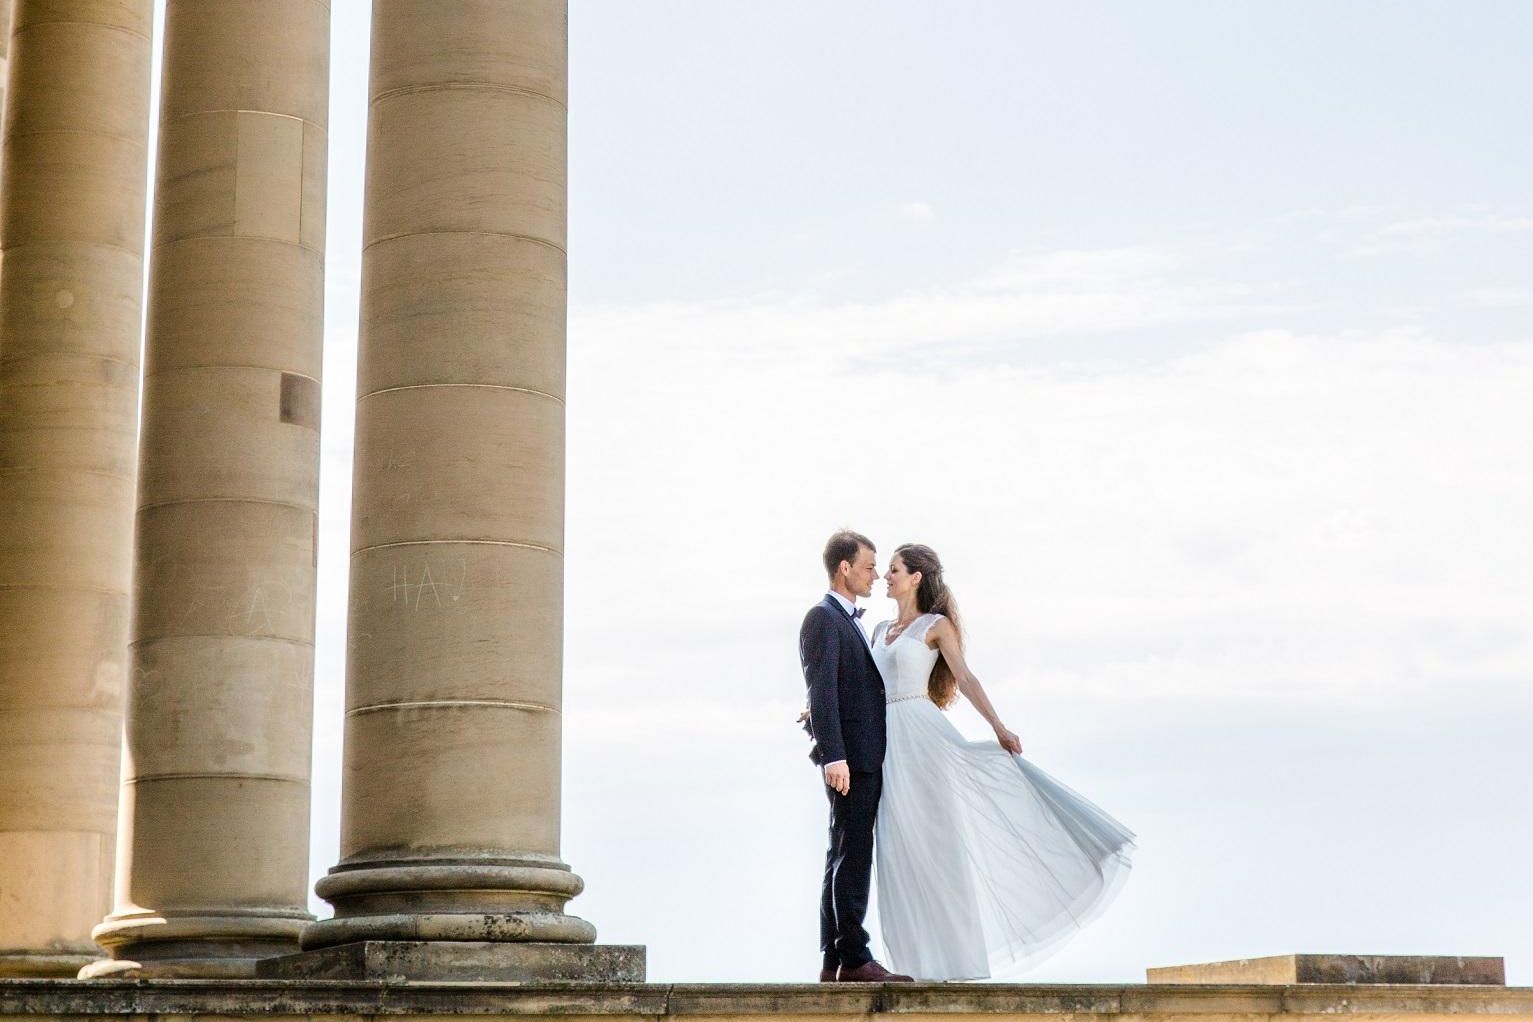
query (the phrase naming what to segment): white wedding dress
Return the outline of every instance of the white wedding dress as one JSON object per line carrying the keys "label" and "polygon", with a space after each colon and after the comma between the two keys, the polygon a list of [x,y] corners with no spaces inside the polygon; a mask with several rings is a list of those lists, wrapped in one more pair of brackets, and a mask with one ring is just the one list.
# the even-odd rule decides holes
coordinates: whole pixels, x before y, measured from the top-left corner
{"label": "white wedding dress", "polygon": [[967,741],[927,695],[928,680],[939,655],[924,640],[938,616],[928,614],[915,620],[889,644],[884,641],[891,622],[878,624],[872,639],[873,654],[886,688],[888,739],[875,841],[878,910],[888,968],[923,980],[979,979],[1013,973],[1040,959],[1103,908],[1129,871],[1133,832],[1020,756],[1009,755],[995,740]]}

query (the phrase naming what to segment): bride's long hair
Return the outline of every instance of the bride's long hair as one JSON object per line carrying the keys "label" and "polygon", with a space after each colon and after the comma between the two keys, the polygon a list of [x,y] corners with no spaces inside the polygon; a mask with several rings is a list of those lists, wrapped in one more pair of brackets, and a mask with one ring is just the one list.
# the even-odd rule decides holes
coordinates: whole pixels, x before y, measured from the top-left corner
{"label": "bride's long hair", "polygon": [[[944,580],[941,562],[934,550],[922,544],[905,544],[894,550],[894,555],[899,557],[908,572],[919,572],[922,577],[916,592],[917,608],[923,613],[941,614],[950,621],[962,646],[962,629],[955,598]],[[928,682],[928,696],[938,706],[944,708],[953,703],[957,693],[956,676],[940,652]]]}

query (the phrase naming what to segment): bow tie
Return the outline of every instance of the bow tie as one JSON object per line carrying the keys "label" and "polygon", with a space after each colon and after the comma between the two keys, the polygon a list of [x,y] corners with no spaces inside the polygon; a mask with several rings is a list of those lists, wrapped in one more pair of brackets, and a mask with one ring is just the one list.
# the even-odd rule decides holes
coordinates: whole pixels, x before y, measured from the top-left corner
{"label": "bow tie", "polygon": [[864,614],[866,608],[857,607],[851,611],[851,617],[855,620],[860,619]]}

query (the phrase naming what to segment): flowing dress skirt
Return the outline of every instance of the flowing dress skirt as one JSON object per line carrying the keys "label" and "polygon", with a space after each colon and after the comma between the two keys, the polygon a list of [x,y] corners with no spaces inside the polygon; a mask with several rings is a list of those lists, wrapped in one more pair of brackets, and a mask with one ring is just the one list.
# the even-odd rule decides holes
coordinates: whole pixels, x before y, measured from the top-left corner
{"label": "flowing dress skirt", "polygon": [[926,698],[896,700],[887,706],[888,741],[875,844],[878,911],[889,968],[925,980],[974,979],[1013,974],[1038,961],[1105,907],[1129,872],[1134,835],[1107,814],[1023,758],[1009,754],[993,740],[974,742],[965,739],[936,705]]}

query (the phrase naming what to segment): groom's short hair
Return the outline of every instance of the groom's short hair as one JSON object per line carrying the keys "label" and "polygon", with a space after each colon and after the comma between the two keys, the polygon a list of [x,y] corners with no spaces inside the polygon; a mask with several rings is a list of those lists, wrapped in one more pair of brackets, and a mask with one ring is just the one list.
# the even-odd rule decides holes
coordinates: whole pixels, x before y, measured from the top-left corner
{"label": "groom's short hair", "polygon": [[863,546],[876,552],[876,547],[865,535],[849,530],[841,530],[831,536],[824,549],[823,561],[828,577],[834,579],[841,562],[855,563],[858,552]]}

